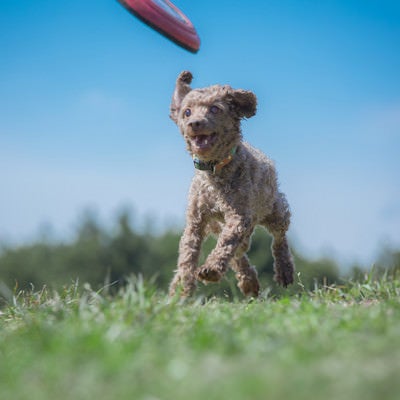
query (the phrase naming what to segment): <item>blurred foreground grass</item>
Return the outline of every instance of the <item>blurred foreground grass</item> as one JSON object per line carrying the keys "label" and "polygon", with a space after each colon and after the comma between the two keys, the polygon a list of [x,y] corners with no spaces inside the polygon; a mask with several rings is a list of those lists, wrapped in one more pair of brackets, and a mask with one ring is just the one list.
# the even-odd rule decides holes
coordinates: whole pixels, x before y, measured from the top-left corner
{"label": "blurred foreground grass", "polygon": [[0,313],[0,398],[40,400],[55,399],[133,399],[138,400],[175,399],[255,399],[364,399],[398,399],[400,388],[400,280],[386,276],[373,280],[370,276],[359,282],[349,282],[342,286],[316,288],[313,292],[304,291],[291,297],[265,298],[253,301],[238,300],[231,302],[221,298],[209,300],[196,299],[182,304],[177,298],[172,301],[139,278],[131,278],[126,286],[112,297],[106,288],[96,293],[87,284],[81,288],[75,285],[56,292],[46,290],[16,293]]}

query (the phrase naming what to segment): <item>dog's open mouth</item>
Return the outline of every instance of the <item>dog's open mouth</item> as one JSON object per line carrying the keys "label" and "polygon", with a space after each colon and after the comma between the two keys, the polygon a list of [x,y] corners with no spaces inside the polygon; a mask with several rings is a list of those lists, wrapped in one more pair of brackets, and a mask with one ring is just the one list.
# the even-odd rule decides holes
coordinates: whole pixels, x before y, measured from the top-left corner
{"label": "dog's open mouth", "polygon": [[213,134],[206,135],[202,134],[196,135],[191,137],[192,144],[193,144],[195,148],[194,150],[200,153],[203,153],[207,151],[214,145],[216,138],[216,133],[211,133]]}

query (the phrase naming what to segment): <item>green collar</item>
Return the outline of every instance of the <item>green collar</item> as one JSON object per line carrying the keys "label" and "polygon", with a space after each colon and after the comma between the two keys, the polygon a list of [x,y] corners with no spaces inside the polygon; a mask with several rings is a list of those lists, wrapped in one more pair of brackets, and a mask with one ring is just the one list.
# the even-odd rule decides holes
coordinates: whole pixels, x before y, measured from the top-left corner
{"label": "green collar", "polygon": [[221,161],[203,161],[199,159],[196,155],[193,155],[193,157],[194,167],[199,170],[207,171],[211,171],[214,175],[215,174],[221,171],[221,169],[232,161],[233,157],[236,153],[237,149],[237,145],[231,149],[231,150],[229,154],[226,158]]}

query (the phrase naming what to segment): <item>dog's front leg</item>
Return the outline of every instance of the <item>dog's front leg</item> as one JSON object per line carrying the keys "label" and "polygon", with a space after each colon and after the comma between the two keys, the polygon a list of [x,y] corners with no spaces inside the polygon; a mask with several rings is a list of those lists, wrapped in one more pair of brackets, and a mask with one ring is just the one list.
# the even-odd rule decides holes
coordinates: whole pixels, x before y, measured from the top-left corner
{"label": "dog's front leg", "polygon": [[218,238],[216,246],[199,270],[198,275],[198,279],[205,282],[218,282],[226,272],[230,261],[234,257],[236,252],[241,245],[249,240],[254,227],[250,217],[238,215],[232,215],[225,218],[225,224]]}
{"label": "dog's front leg", "polygon": [[169,292],[170,296],[174,295],[179,285],[183,286],[182,287],[181,297],[187,297],[191,295],[196,288],[196,282],[197,280],[196,271],[204,233],[203,232],[203,227],[201,222],[195,223],[191,220],[187,225],[181,238],[179,246],[178,268],[171,283]]}

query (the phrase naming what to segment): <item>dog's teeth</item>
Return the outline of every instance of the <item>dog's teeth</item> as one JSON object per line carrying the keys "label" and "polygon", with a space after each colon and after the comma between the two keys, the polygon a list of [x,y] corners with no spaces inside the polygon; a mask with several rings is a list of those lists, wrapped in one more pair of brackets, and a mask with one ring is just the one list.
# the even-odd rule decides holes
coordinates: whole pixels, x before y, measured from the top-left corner
{"label": "dog's teeth", "polygon": [[206,139],[204,143],[206,144],[204,145],[208,145],[208,139]]}

